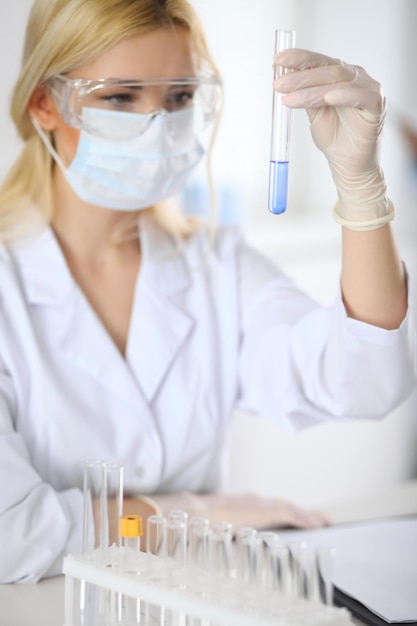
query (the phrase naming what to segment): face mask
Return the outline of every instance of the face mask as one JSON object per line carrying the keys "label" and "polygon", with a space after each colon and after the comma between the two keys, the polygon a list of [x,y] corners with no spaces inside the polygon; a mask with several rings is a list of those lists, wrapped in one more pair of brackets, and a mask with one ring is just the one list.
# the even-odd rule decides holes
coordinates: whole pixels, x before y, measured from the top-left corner
{"label": "face mask", "polygon": [[[157,114],[143,133],[137,136],[135,129],[143,127],[146,116],[142,114],[118,112],[96,109],[84,109],[83,115],[89,115],[89,128],[97,128],[98,136],[81,130],[75,157],[67,169],[46,135],[37,122],[33,120],[34,126],[54,159],[63,172],[66,179],[77,195],[86,202],[106,208],[117,210],[137,210],[147,208],[180,192],[204,154],[203,148],[197,141],[193,127],[192,109],[176,112]],[[106,127],[106,136],[128,138],[121,140],[111,140],[100,137],[100,127]]]}

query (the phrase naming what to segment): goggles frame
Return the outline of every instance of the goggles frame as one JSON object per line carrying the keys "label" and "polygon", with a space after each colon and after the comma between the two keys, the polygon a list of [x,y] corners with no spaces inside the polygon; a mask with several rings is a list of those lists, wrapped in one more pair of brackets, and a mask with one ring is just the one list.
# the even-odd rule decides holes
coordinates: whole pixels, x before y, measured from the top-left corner
{"label": "goggles frame", "polygon": [[[145,87],[152,87],[165,86],[172,87],[174,91],[186,86],[193,89],[193,97],[198,88],[206,86],[212,88],[211,102],[196,101],[203,111],[204,124],[206,125],[213,121],[221,107],[222,93],[222,82],[220,78],[214,75],[201,75],[189,77],[168,78],[160,77],[149,79],[93,79],[71,78],[61,74],[52,77],[45,81],[50,94],[64,121],[73,128],[86,130],[94,133],[83,120],[82,111],[86,98],[106,89],[130,89],[139,91]],[[151,119],[157,115],[170,113],[164,106],[142,113]],[[183,108],[192,108],[196,103],[191,99],[192,104]],[[124,107],[120,107],[121,112]]]}

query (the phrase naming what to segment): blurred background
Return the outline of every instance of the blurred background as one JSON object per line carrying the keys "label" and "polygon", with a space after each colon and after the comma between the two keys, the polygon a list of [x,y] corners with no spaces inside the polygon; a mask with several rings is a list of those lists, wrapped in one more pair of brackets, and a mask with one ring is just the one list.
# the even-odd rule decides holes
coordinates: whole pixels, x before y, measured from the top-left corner
{"label": "blurred background", "polygon": [[[268,215],[267,202],[272,96],[271,85],[274,29],[296,29],[296,46],[318,51],[362,66],[384,86],[388,107],[382,158],[390,195],[398,210],[394,226],[414,289],[417,275],[417,159],[404,132],[405,127],[417,131],[417,85],[415,63],[417,56],[417,2],[411,0],[259,0],[191,0],[204,22],[210,47],[224,80],[225,101],[223,117],[213,155],[214,178],[217,191],[219,221],[239,223],[250,241],[279,263],[297,282],[324,304],[331,303],[336,292],[340,268],[340,231],[330,215],[336,196],[325,160],[312,143],[304,110],[293,112],[290,164],[289,200],[286,214],[279,216]],[[283,431],[262,417],[237,414],[231,432],[228,457],[229,473],[224,489],[238,492],[247,490],[288,498],[306,506],[319,506],[369,494],[417,477],[417,393],[379,423],[326,424],[295,435]],[[19,141],[8,116],[9,95],[19,69],[25,24],[32,0],[0,4],[0,60],[3,82],[0,98],[0,178],[4,176],[19,150]],[[204,170],[201,166],[184,194],[187,211],[191,203],[194,212],[208,212],[207,187]]]}

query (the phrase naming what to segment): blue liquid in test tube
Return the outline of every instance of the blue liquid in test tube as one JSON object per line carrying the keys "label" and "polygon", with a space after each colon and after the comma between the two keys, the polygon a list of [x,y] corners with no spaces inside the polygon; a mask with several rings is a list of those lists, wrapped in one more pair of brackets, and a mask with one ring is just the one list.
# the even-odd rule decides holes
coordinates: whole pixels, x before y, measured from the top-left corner
{"label": "blue liquid in test tube", "polygon": [[281,162],[281,161],[276,162],[271,160],[270,164],[269,181],[269,209],[272,213],[277,214],[285,212],[287,206],[288,184],[288,168],[289,164],[288,161]]}
{"label": "blue liquid in test tube", "polygon": [[[274,214],[280,214],[285,212],[287,207],[288,185],[289,157],[290,124],[291,110],[282,103],[281,94],[274,90],[273,95],[272,118],[271,147],[269,181],[268,210]],[[294,47],[295,39],[295,31],[289,30],[277,30],[275,33],[275,53]],[[275,65],[274,78],[278,78],[285,70],[281,67]]]}

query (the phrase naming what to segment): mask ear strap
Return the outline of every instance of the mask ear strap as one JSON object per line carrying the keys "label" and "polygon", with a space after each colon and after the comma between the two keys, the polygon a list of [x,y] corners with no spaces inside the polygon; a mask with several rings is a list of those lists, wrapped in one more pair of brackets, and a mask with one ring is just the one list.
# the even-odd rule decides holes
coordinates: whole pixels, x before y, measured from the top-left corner
{"label": "mask ear strap", "polygon": [[53,146],[49,138],[45,132],[34,118],[31,118],[31,121],[35,129],[49,152],[56,163],[60,168],[65,175],[65,171],[66,173],[66,168],[62,160]]}

